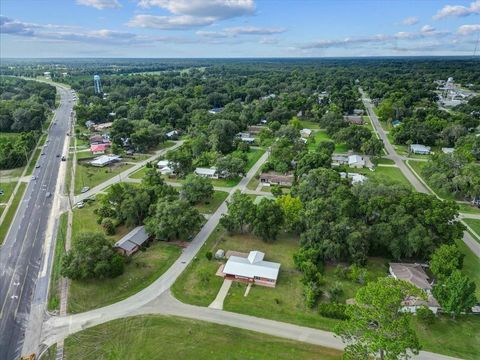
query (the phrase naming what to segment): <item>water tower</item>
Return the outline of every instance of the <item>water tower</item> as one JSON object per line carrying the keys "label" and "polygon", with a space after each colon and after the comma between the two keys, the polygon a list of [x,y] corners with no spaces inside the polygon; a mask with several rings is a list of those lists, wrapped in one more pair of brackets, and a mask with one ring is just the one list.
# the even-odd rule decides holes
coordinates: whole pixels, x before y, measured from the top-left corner
{"label": "water tower", "polygon": [[94,75],[93,79],[94,81],[94,89],[96,94],[100,94],[102,93],[102,89],[101,85],[100,76],[98,75]]}

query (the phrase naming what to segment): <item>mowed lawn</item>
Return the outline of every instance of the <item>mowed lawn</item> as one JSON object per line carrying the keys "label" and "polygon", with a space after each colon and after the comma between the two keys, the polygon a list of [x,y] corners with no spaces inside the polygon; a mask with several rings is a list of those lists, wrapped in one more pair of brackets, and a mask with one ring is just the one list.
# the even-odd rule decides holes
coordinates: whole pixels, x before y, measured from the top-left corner
{"label": "mowed lawn", "polygon": [[75,194],[79,194],[82,188],[86,186],[91,188],[104,182],[126,170],[132,167],[132,164],[117,163],[112,166],[100,167],[96,167],[80,164],[78,164],[76,168],[75,183]]}
{"label": "mowed lawn", "polygon": [[13,182],[0,182],[0,189],[3,190],[4,194],[2,195],[0,195],[0,203],[6,203],[8,202],[17,183],[15,181]]}
{"label": "mowed lawn", "polygon": [[392,183],[397,183],[411,187],[413,186],[410,183],[405,177],[399,168],[395,167],[377,166],[373,172],[367,168],[357,169],[350,169],[350,172],[354,172],[364,174],[366,177],[377,181],[383,183],[391,184]]}
{"label": "mowed lawn", "polygon": [[[315,132],[310,136],[312,137],[313,135],[313,142],[310,138],[307,144],[308,149],[311,151],[315,150],[315,149],[319,143],[326,141],[333,141],[329,135],[327,134],[325,130],[320,130]],[[335,143],[335,153],[347,153],[349,149],[348,148],[345,144],[339,144]]]}
{"label": "mowed lawn", "polygon": [[341,358],[341,352],[331,349],[321,347],[227,326],[178,317],[152,316],[132,317],[113,321],[82,331],[67,338],[65,344],[65,359],[102,360],[125,359],[133,360],[158,359],[204,359],[215,360],[232,359],[255,360],[260,359],[269,360],[312,359],[332,360]]}
{"label": "mowed lawn", "polygon": [[3,221],[0,225],[0,245],[2,244],[6,236],[16,213],[18,207],[22,199],[27,186],[27,184],[22,182],[19,187],[13,199],[11,204],[6,213]]}
{"label": "mowed lawn", "polygon": [[213,198],[209,201],[204,203],[204,202],[195,205],[195,207],[200,213],[205,214],[213,214],[224,200],[227,198],[228,194],[227,192],[221,191],[214,191]]}
{"label": "mowed lawn", "polygon": [[[464,222],[479,236],[480,236],[480,219],[463,219]],[[477,241],[479,241],[478,238],[474,237]],[[480,267],[479,269],[479,274],[480,272]]]}

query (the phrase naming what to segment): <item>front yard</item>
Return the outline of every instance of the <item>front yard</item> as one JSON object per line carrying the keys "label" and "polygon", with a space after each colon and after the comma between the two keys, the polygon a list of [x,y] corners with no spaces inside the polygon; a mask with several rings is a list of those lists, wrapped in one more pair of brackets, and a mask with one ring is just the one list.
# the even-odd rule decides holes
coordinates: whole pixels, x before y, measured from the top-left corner
{"label": "front yard", "polygon": [[229,193],[222,191],[214,191],[214,193],[212,199],[207,203],[202,203],[195,205],[195,207],[200,213],[205,214],[213,214],[221,204],[227,197]]}
{"label": "front yard", "polygon": [[396,183],[404,185],[408,187],[413,187],[410,183],[405,177],[399,168],[395,167],[387,166],[377,166],[373,172],[367,168],[357,169],[349,169],[350,172],[355,173],[359,173],[363,174],[368,178],[373,179],[381,183]]}
{"label": "front yard", "polygon": [[110,166],[102,167],[95,167],[87,165],[78,164],[76,168],[75,183],[75,194],[79,194],[82,188],[86,186],[92,188],[104,182],[126,170],[127,170],[133,166],[132,164],[118,163]]}

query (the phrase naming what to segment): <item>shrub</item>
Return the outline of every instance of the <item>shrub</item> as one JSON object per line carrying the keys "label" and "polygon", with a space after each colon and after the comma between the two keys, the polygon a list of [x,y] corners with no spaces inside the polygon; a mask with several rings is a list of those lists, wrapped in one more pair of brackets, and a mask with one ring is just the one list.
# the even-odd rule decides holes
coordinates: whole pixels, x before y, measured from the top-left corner
{"label": "shrub", "polygon": [[348,275],[348,267],[340,264],[338,265],[337,265],[334,271],[334,274],[337,278],[342,279],[346,279]]}
{"label": "shrub", "polygon": [[321,291],[317,285],[316,283],[310,282],[305,285],[304,290],[305,303],[308,308],[313,308],[317,302],[320,297],[322,292]]}
{"label": "shrub", "polygon": [[349,271],[348,278],[352,281],[356,282],[360,284],[365,284],[365,283],[367,279],[368,273],[366,269],[358,266],[359,265],[354,264],[350,266]]}
{"label": "shrub", "polygon": [[318,307],[318,311],[320,315],[329,318],[335,319],[344,320],[348,319],[348,316],[346,314],[346,309],[347,305],[338,303],[321,303]]}
{"label": "shrub", "polygon": [[205,257],[208,258],[206,259],[210,261],[212,259],[213,255],[211,251],[207,251],[205,254]]}
{"label": "shrub", "polygon": [[271,186],[271,191],[272,195],[276,196],[274,197],[278,197],[282,195],[283,195],[283,191],[282,190],[279,186],[275,185],[273,186]]}
{"label": "shrub", "polygon": [[434,322],[435,316],[433,312],[427,307],[426,306],[422,306],[417,309],[416,314],[419,320],[426,324],[430,325],[431,324]]}
{"label": "shrub", "polygon": [[113,222],[110,218],[104,218],[101,223],[101,226],[104,228],[105,234],[110,236],[115,234],[115,226]]}
{"label": "shrub", "polygon": [[340,283],[337,282],[333,284],[333,285],[329,290],[330,299],[334,302],[336,302],[341,295],[343,294],[343,290]]}

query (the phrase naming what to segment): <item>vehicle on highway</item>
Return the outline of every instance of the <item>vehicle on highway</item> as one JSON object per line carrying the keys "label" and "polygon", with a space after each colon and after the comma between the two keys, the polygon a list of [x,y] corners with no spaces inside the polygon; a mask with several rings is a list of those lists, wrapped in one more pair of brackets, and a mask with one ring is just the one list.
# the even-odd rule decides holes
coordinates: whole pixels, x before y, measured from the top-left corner
{"label": "vehicle on highway", "polygon": [[37,176],[33,175],[35,176],[31,176],[33,177],[30,179],[35,180],[37,179]]}
{"label": "vehicle on highway", "polygon": [[56,154],[57,159],[59,156],[60,158],[60,154]]}
{"label": "vehicle on highway", "polygon": [[36,168],[40,168],[40,164],[38,164],[34,167]]}
{"label": "vehicle on highway", "polygon": [[42,152],[41,154],[42,156],[45,155],[45,152]]}
{"label": "vehicle on highway", "polygon": [[62,156],[61,161],[66,161],[66,157],[64,156]]}
{"label": "vehicle on highway", "polygon": [[51,197],[51,193],[49,192],[47,192],[46,195],[47,198]]}
{"label": "vehicle on highway", "polygon": [[87,193],[85,192],[89,191],[90,188],[87,186],[86,186],[81,189],[81,193]]}

